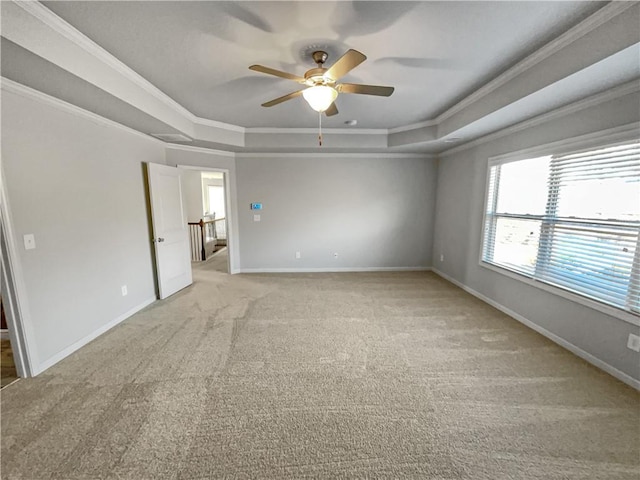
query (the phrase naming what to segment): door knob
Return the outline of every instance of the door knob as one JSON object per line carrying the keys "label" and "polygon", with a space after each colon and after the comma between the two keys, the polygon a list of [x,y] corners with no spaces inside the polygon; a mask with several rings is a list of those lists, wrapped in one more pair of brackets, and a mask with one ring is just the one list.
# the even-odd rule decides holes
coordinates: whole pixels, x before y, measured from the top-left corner
{"label": "door knob", "polygon": [[157,242],[160,243],[165,241],[165,239],[160,237],[160,238],[157,239]]}

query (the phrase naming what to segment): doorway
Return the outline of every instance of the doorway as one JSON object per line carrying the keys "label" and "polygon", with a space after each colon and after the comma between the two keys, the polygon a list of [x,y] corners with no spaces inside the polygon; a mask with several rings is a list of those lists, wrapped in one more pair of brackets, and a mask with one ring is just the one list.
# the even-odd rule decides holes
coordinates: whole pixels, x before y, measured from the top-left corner
{"label": "doorway", "polygon": [[9,385],[18,379],[17,369],[15,363],[9,335],[7,321],[2,297],[0,295],[0,388],[3,388]]}
{"label": "doorway", "polygon": [[229,238],[230,209],[229,204],[229,179],[227,171],[220,169],[203,169],[196,167],[188,167],[180,166],[183,170],[183,193],[185,201],[185,208],[190,230],[190,241],[192,265],[192,270],[207,270],[222,273],[230,273],[230,260],[229,249],[231,245]]}
{"label": "doorway", "polygon": [[17,247],[13,240],[12,225],[8,202],[2,182],[2,174],[0,177],[0,297],[2,324],[3,330],[0,336],[4,340],[9,340],[8,348],[6,342],[2,347],[2,352],[7,353],[11,352],[11,362],[18,378],[32,377],[37,364],[28,347],[33,336],[33,331],[29,320],[28,311],[20,301],[20,298],[25,298],[23,277],[20,268],[13,261],[17,256]]}

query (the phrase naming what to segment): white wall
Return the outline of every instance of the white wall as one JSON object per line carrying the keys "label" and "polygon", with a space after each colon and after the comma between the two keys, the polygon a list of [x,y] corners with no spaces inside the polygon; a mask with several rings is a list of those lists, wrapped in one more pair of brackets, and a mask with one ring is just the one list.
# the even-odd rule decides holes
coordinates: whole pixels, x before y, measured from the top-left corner
{"label": "white wall", "polygon": [[[434,159],[423,158],[363,157],[332,155],[321,156],[284,156],[273,158],[237,158],[241,266],[243,271],[295,269],[300,270],[334,270],[427,267],[431,266],[431,248],[435,199],[436,163]],[[252,202],[263,202],[263,211],[251,211],[249,207]],[[261,214],[261,222],[253,221],[254,214]],[[301,259],[295,259],[295,251],[301,251]],[[339,255],[336,260],[333,255],[336,251]]]}
{"label": "white wall", "polygon": [[[211,207],[210,202],[209,196],[209,192],[208,188],[211,186],[215,186],[224,187],[224,179],[222,173],[220,173],[220,178],[211,178],[203,177],[201,185],[202,191],[203,201],[204,205]],[[225,206],[216,216],[216,218],[221,218],[225,216],[226,212],[226,201]],[[210,214],[211,213],[205,206],[205,210]],[[216,206],[214,204],[214,211]]]}
{"label": "white wall", "polygon": [[[17,266],[22,275],[27,292],[20,299],[25,304],[30,335],[27,341],[36,358],[35,373],[50,365],[90,338],[155,298],[152,251],[145,190],[146,180],[143,162],[165,163],[164,146],[159,142],[116,126],[108,125],[28,97],[2,90],[2,154],[5,186],[11,211],[14,243],[17,247]],[[35,234],[36,249],[27,251],[23,246],[23,234]],[[122,297],[121,286],[127,284],[129,295]]]}
{"label": "white wall", "polygon": [[[487,166],[487,158],[584,134],[604,130],[638,121],[640,98],[636,93],[565,116],[454,154],[442,156],[439,166],[434,245],[434,267],[453,279],[483,295],[620,371],[636,379],[640,379],[640,355],[626,348],[627,337],[630,332],[638,333],[638,327],[588,307],[510,278],[480,266],[479,261]],[[439,261],[440,253],[445,256],[444,262]]]}
{"label": "white wall", "polygon": [[194,170],[184,170],[182,177],[183,194],[188,222],[199,222],[203,216],[203,201],[202,180],[200,171]]}

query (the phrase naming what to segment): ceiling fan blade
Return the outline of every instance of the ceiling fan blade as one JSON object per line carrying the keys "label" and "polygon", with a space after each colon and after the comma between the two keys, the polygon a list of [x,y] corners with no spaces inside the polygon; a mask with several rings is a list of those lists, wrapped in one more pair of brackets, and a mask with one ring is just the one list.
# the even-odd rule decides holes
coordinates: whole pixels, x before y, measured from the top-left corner
{"label": "ceiling fan blade", "polygon": [[302,94],[302,90],[294,92],[293,92],[265,103],[262,104],[263,107],[270,107],[281,103],[299,96]]}
{"label": "ceiling fan blade", "polygon": [[335,102],[335,100],[325,112],[324,112],[326,116],[331,116],[335,115],[339,113],[336,105]]}
{"label": "ceiling fan blade", "polygon": [[372,85],[356,84],[344,83],[336,86],[336,88],[340,93],[363,94],[369,95],[384,96],[389,97],[394,91],[394,87]]}
{"label": "ceiling fan blade", "polygon": [[253,65],[248,68],[250,69],[259,72],[295,81],[301,83],[305,82],[304,78],[296,75],[285,72],[260,65]]}
{"label": "ceiling fan blade", "polygon": [[327,76],[334,80],[337,80],[346,74],[364,61],[367,57],[362,53],[352,49],[350,49],[329,68],[325,74]]}

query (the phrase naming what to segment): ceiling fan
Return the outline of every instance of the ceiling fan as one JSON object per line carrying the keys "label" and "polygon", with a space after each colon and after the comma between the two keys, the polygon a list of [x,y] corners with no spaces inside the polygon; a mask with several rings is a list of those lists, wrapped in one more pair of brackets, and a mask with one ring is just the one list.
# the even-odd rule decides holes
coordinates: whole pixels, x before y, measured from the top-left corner
{"label": "ceiling fan", "polygon": [[314,51],[311,56],[318,66],[307,71],[303,77],[260,65],[251,65],[249,69],[259,72],[295,81],[307,87],[262,104],[263,107],[270,107],[302,95],[312,108],[320,113],[324,112],[328,116],[337,115],[338,111],[334,102],[339,93],[352,94],[362,94],[389,97],[393,92],[395,87],[345,83],[335,83],[342,77],[368,58],[360,52],[350,49],[328,69],[323,66],[329,55],[322,50]]}

